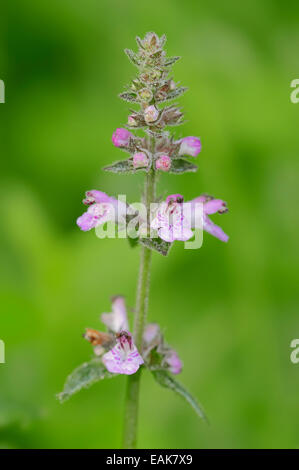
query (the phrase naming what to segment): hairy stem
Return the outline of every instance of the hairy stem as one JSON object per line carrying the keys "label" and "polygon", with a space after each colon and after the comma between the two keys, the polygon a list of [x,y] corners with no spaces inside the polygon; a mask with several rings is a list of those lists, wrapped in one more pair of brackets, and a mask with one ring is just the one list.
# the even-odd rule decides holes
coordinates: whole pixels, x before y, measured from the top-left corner
{"label": "hairy stem", "polygon": [[[142,245],[141,250],[136,306],[134,330],[134,339],[136,346],[140,353],[142,352],[144,327],[145,327],[148,307],[148,302],[150,282],[151,250]],[[137,427],[138,417],[139,390],[140,386],[141,368],[137,373],[128,377],[126,400],[123,448],[132,449],[136,448]],[[144,196],[144,202],[147,208],[148,217],[150,217],[150,203],[155,200],[155,171],[151,170],[146,176]],[[154,148],[154,140],[153,145]]]}

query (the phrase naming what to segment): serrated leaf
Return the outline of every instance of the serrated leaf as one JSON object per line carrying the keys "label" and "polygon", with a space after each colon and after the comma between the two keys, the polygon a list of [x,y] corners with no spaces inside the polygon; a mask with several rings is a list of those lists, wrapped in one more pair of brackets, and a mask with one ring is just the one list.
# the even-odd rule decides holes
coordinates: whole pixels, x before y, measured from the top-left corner
{"label": "serrated leaf", "polygon": [[161,57],[161,56],[163,52],[161,49],[155,52],[150,55],[150,58],[154,58],[153,59]]}
{"label": "serrated leaf", "polygon": [[131,50],[129,49],[125,49],[124,51],[128,57],[129,59],[134,65],[139,66],[140,64],[140,62],[137,55]]}
{"label": "serrated leaf", "polygon": [[186,87],[179,87],[174,90],[169,92],[165,97],[156,99],[159,102],[166,102],[175,99],[180,96],[189,89]]}
{"label": "serrated leaf", "polygon": [[170,169],[170,173],[177,174],[182,174],[186,172],[196,172],[198,168],[197,166],[187,160],[186,160],[182,158],[177,158],[172,160],[172,164]]}
{"label": "serrated leaf", "polygon": [[147,171],[147,169],[145,168],[140,168],[136,169],[134,168],[132,163],[132,159],[128,159],[124,160],[118,161],[111,165],[104,167],[103,170],[106,171],[114,173],[127,173],[127,174],[131,173],[135,173],[138,171]]}
{"label": "serrated leaf", "polygon": [[139,46],[143,49],[144,49],[144,48],[141,38],[138,36],[136,36],[136,41]]}
{"label": "serrated leaf", "polygon": [[150,249],[156,251],[162,255],[167,256],[172,245],[172,243],[167,242],[158,237],[156,238],[140,238],[138,242]]}
{"label": "serrated leaf", "polygon": [[89,387],[95,383],[106,378],[110,378],[115,376],[118,374],[112,374],[107,371],[100,358],[93,358],[92,360],[83,364],[78,367],[68,376],[66,381],[64,387],[63,391],[57,395],[58,400],[62,403],[70,398],[74,394],[80,391],[81,389]]}
{"label": "serrated leaf", "polygon": [[120,94],[119,93],[119,97],[125,101],[130,102],[138,102],[138,99],[136,94],[127,92],[125,92]]}
{"label": "serrated leaf", "polygon": [[169,66],[173,64],[181,58],[180,56],[175,56],[173,57],[165,58],[164,64],[162,65],[166,66]]}
{"label": "serrated leaf", "polygon": [[155,370],[151,372],[158,384],[165,388],[167,388],[173,391],[179,395],[187,401],[199,417],[207,422],[207,418],[202,408],[194,397],[178,382],[166,371],[159,370]]}
{"label": "serrated leaf", "polygon": [[160,39],[159,46],[160,44],[160,48],[163,48],[165,44],[167,39],[165,34],[163,34]]}

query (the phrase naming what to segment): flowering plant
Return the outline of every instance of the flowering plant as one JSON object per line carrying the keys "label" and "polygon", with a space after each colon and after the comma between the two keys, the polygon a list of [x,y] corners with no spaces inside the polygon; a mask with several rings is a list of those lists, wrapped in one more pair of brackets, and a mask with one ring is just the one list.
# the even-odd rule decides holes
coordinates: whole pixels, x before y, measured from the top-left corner
{"label": "flowering plant", "polygon": [[[144,39],[136,38],[139,48],[137,54],[128,49],[124,50],[132,63],[138,68],[139,74],[119,96],[124,100],[140,105],[140,110],[131,110],[126,128],[117,128],[112,137],[113,144],[129,154],[128,158],[114,163],[103,169],[115,173],[135,173],[141,171],[145,173],[145,182],[143,198],[145,213],[98,190],[87,191],[83,202],[88,208],[76,221],[82,231],[101,228],[106,223],[116,223],[119,230],[127,230],[133,219],[138,231],[134,233],[132,246],[140,245],[141,254],[134,325],[132,330],[129,325],[124,297],[118,295],[112,299],[112,313],[102,313],[101,319],[108,331],[103,332],[87,327],[84,337],[93,345],[94,358],[80,366],[67,378],[63,392],[58,395],[60,401],[66,400],[73,394],[99,380],[122,374],[128,376],[124,431],[124,448],[134,448],[136,444],[139,388],[142,369],[147,368],[159,384],[175,392],[184,398],[201,418],[206,418],[202,408],[186,389],[173,377],[182,371],[182,362],[175,350],[165,342],[160,326],[155,323],[147,323],[147,317],[151,259],[153,250],[166,256],[175,240],[188,241],[195,235],[193,229],[200,228],[226,243],[228,236],[209,218],[210,214],[227,212],[225,202],[204,194],[186,203],[180,194],[169,195],[164,202],[156,198],[156,180],[159,173],[167,172],[177,174],[197,171],[197,166],[187,158],[195,158],[201,152],[201,139],[192,136],[175,140],[165,128],[180,125],[183,120],[182,110],[175,105],[161,104],[171,101],[184,93],[187,89],[177,85],[169,75],[171,67],[180,57],[167,57],[164,50],[165,34],[160,39],[155,33],[149,32]],[[144,129],[144,137],[138,137],[132,133],[136,129]]]}

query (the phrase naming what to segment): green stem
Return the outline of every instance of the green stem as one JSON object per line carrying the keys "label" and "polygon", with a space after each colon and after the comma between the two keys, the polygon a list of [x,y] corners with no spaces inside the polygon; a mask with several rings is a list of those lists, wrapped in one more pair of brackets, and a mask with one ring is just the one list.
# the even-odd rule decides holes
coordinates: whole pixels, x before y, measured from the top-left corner
{"label": "green stem", "polygon": [[[148,302],[150,282],[151,250],[142,245],[141,252],[139,274],[138,283],[134,330],[134,339],[136,346],[140,353],[142,352],[144,327],[145,327],[148,307]],[[127,449],[132,449],[136,448],[138,414],[139,392],[140,385],[141,369],[139,369],[137,373],[129,376],[127,384],[125,417],[124,432],[123,447]],[[148,218],[150,213],[150,203],[155,200],[155,171],[151,170],[147,175],[145,183],[144,202],[147,208]]]}

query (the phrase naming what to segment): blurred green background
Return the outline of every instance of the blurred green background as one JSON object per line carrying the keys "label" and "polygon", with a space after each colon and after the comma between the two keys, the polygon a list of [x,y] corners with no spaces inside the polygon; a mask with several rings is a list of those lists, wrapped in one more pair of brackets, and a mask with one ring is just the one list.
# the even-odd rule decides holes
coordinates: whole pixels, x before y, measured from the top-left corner
{"label": "blurred green background", "polygon": [[176,136],[200,135],[204,149],[198,158],[199,172],[178,177],[163,175],[159,182],[160,194],[183,193],[188,200],[205,191],[229,202],[230,213],[212,218],[231,236],[228,245],[206,235],[201,250],[186,250],[177,242],[167,259],[155,254],[153,260],[149,320],[158,321],[166,331],[167,340],[177,349],[185,364],[180,380],[197,396],[206,409],[211,425],[202,424],[182,400],[156,385],[147,373],[143,373],[138,447],[149,448],[299,448],[299,365],[290,363],[290,340],[299,337],[298,298],[298,196],[299,106],[290,102],[290,81],[299,77],[298,4],[271,0],[231,1],[153,0],[149,2],[114,0],[53,0],[49,2],[7,0],[1,4],[0,74],[6,85],[6,103],[0,105],[1,186],[1,298],[0,338],[6,343],[6,364],[0,364],[0,447],[35,448],[119,448],[121,439],[125,378],[98,383],[61,406],[55,399],[69,371],[92,356],[90,345],[80,337],[86,326],[100,328],[99,313],[110,310],[110,295],[124,293],[129,306],[134,307],[139,250],[131,250],[126,240],[98,240],[93,232],[82,234],[74,222],[84,209],[81,200],[86,189],[97,188],[111,194],[127,194],[129,201],[138,200],[144,176],[118,176],[100,171],[104,165],[126,156],[111,144],[111,133],[126,122],[128,106],[116,96],[136,73],[123,52],[124,47],[135,48],[135,34],[143,36],[149,30],[168,34],[167,53],[184,57],[174,68],[174,78],[191,89],[180,101],[186,112],[187,124],[175,130]]}

